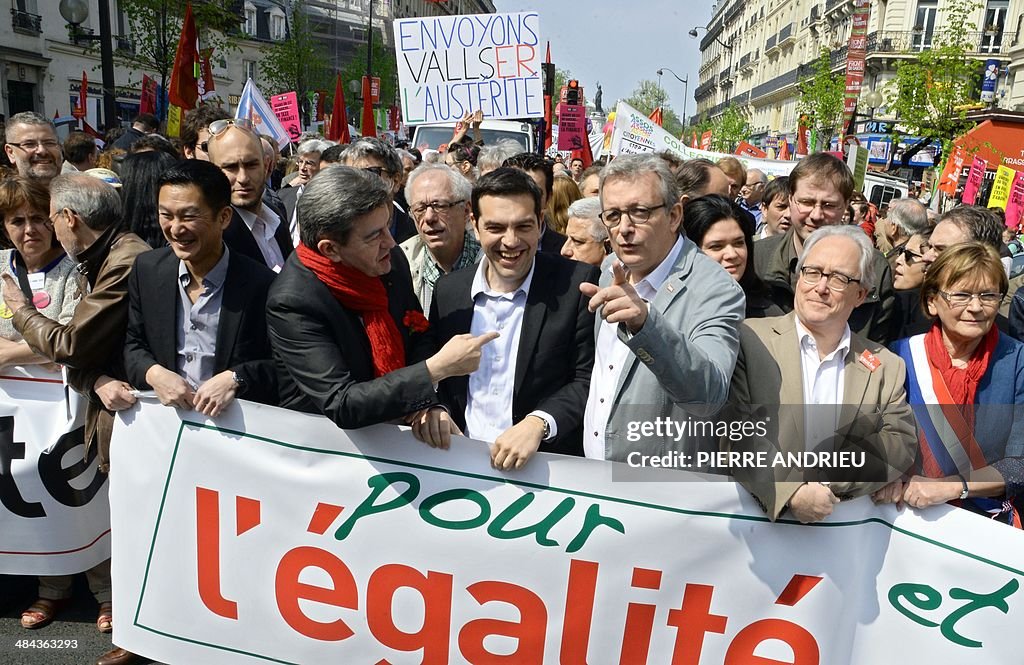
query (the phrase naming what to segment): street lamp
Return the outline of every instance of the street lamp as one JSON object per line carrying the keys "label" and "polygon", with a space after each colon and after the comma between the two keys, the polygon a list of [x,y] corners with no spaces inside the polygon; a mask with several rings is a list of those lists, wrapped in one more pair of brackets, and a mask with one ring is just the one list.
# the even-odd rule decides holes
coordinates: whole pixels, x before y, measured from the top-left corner
{"label": "street lamp", "polygon": [[100,32],[99,37],[82,33],[79,26],[89,17],[89,0],[61,0],[59,6],[60,15],[67,21],[71,28],[71,39],[76,46],[81,42],[100,41],[104,124],[109,128],[117,119],[117,112],[114,95],[115,91],[112,37],[110,25],[110,9],[109,0],[98,0]]}
{"label": "street lamp", "polygon": [[[709,29],[704,26],[694,26],[687,34],[692,38],[698,38],[698,30],[703,30],[707,31]],[[716,35],[714,38],[717,43],[731,52],[732,46],[731,39],[729,43],[723,42]]]}
{"label": "street lamp", "polygon": [[679,81],[684,84],[684,98],[683,117],[682,119],[685,127],[687,120],[686,112],[688,97],[688,76],[685,78],[680,78],[674,71],[666,67],[657,69],[657,73],[659,77],[659,88],[660,86],[660,78],[665,70],[668,72]]}

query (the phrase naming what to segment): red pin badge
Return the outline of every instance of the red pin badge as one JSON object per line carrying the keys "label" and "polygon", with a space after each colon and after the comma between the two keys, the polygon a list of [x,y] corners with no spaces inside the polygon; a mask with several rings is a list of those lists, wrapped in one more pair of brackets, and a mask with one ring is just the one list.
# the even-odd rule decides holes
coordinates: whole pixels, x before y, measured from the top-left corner
{"label": "red pin badge", "polygon": [[866,350],[859,356],[858,361],[866,367],[872,373],[878,369],[882,364],[880,359],[868,350]]}

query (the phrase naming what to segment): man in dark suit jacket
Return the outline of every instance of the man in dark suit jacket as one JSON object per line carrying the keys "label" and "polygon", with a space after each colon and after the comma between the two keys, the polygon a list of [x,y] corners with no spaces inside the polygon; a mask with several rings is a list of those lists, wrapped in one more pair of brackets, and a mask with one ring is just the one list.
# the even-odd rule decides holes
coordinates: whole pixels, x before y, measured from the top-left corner
{"label": "man in dark suit jacket", "polygon": [[282,407],[325,415],[342,428],[357,428],[400,419],[448,434],[452,431],[446,412],[438,406],[434,385],[444,379],[476,370],[481,347],[497,335],[459,336],[435,353],[435,342],[412,288],[407,263],[388,230],[391,207],[391,189],[381,178],[361,169],[340,166],[322,170],[306,187],[297,207],[302,242],[270,289],[267,307],[268,328],[280,385]]}
{"label": "man in dark suit jacket", "polygon": [[227,176],[231,190],[231,203],[234,211],[229,225],[223,233],[223,241],[232,252],[244,255],[278,272],[283,268],[284,260],[294,250],[284,206],[264,204],[263,197],[267,177],[261,140],[251,129],[233,123],[212,136],[207,142],[210,161]]}
{"label": "man in dark suit jacket", "polygon": [[476,334],[495,326],[502,336],[484,348],[480,369],[469,377],[454,377],[441,383],[439,392],[457,425],[470,437],[493,442],[492,463],[500,469],[521,468],[536,450],[583,455],[581,426],[594,358],[594,316],[579,288],[582,282],[596,284],[599,274],[596,267],[537,252],[540,238],[541,191],[534,181],[519,169],[504,167],[479,178],[472,195],[474,222],[485,258],[478,264],[444,276],[436,284],[431,315],[438,340],[465,333]]}
{"label": "man in dark suit jacket", "polygon": [[225,247],[221,235],[231,219],[230,186],[226,177],[211,163],[189,159],[161,174],[159,181],[159,222],[170,247],[147,252],[137,259],[129,281],[129,312],[124,361],[130,382],[137,388],[152,388],[162,403],[217,416],[236,396],[276,405],[276,376],[266,333],[265,300],[275,274],[263,265]]}

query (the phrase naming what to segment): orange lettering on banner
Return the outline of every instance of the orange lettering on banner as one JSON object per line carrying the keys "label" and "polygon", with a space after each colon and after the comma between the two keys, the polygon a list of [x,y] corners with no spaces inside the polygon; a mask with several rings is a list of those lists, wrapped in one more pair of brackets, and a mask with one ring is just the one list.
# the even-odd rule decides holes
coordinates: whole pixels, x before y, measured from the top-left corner
{"label": "orange lettering on banner", "polygon": [[[309,618],[300,608],[299,600],[307,600],[353,610],[358,609],[358,590],[350,569],[337,557],[323,549],[307,546],[294,548],[286,553],[279,564],[275,579],[275,591],[279,612],[287,624],[298,632],[313,639],[328,641],[341,641],[355,634],[341,618],[330,622],[319,622]],[[323,570],[330,576],[334,587],[327,588],[299,582],[299,577],[304,570],[311,567]]]}
{"label": "orange lettering on banner", "polygon": [[196,486],[197,546],[197,555],[198,589],[201,600],[209,610],[223,617],[237,620],[238,616],[237,604],[222,597],[220,579],[219,492]]}
{"label": "orange lettering on banner", "polygon": [[[451,628],[451,616],[453,575],[431,571],[425,576],[416,569],[400,564],[387,564],[376,569],[368,580],[366,594],[366,611],[368,627],[373,635],[382,645],[404,652],[423,651],[421,665],[448,665],[449,659],[448,645]],[[418,631],[410,634],[401,630],[394,623],[393,603],[396,592],[403,588],[412,589],[421,596],[423,604],[423,623]]]}
{"label": "orange lettering on banner", "polygon": [[[820,661],[819,648],[813,636],[803,628],[791,622],[778,619],[764,619],[748,625],[739,632],[730,644],[726,654],[724,665],[818,665]],[[782,661],[755,655],[755,651],[760,644],[769,640],[785,642],[793,652],[793,661]]]}
{"label": "orange lettering on banner", "polygon": [[[657,606],[652,604],[628,603],[627,612],[620,655],[620,662],[641,665],[646,664],[650,646]],[[657,570],[638,568],[633,568],[631,587],[655,590],[660,589],[662,572]]]}
{"label": "orange lettering on banner", "polygon": [[561,665],[586,665],[594,607],[599,566],[596,562],[584,561],[573,559],[570,563],[566,595],[566,600],[560,651]]}
{"label": "orange lettering on banner", "polygon": [[[529,63],[535,59],[536,55],[534,46],[527,44],[516,44],[517,68],[517,77],[528,78],[524,73],[524,69],[530,76],[536,76],[536,70],[530,68]],[[524,56],[524,51],[529,52]]]}
{"label": "orange lettering on banner", "polygon": [[[500,581],[483,581],[471,585],[466,589],[480,605],[490,602],[501,602],[516,606],[520,615],[520,621],[514,622],[495,619],[478,619],[467,622],[460,632],[458,641],[461,654],[468,662],[483,665],[494,663],[513,663],[517,665],[544,664],[544,645],[547,626],[547,611],[543,600],[525,587]],[[516,650],[509,654],[495,654],[487,650],[483,643],[491,635],[506,637],[517,640]]]}
{"label": "orange lettering on banner", "polygon": [[684,591],[682,603],[679,609],[670,610],[667,624],[677,629],[672,665],[699,665],[705,636],[708,632],[724,634],[727,622],[727,616],[712,614],[710,610],[714,589],[712,585],[687,584]]}

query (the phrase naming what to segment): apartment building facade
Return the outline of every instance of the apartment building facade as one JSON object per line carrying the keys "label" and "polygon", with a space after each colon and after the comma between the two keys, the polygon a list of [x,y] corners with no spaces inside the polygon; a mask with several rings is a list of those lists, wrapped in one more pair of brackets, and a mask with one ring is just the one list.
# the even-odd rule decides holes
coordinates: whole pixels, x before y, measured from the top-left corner
{"label": "apartment building facade", "polygon": [[[830,50],[833,71],[844,73],[853,12],[853,0],[720,0],[701,40],[700,81],[695,93],[698,117],[717,117],[730,104],[746,112],[755,140],[796,133],[798,118],[798,83],[810,74],[810,63],[817,59],[822,48]],[[933,46],[933,40],[943,26],[945,0],[872,0],[868,31],[864,83],[858,113],[871,114],[864,97],[872,91],[883,92],[895,75],[897,63]],[[972,48],[971,56],[982,62],[992,59],[1000,61],[995,105],[1002,109],[1024,111],[1024,0],[980,0],[972,18],[978,29],[968,35]],[[884,105],[873,111],[875,119],[892,120]]]}

